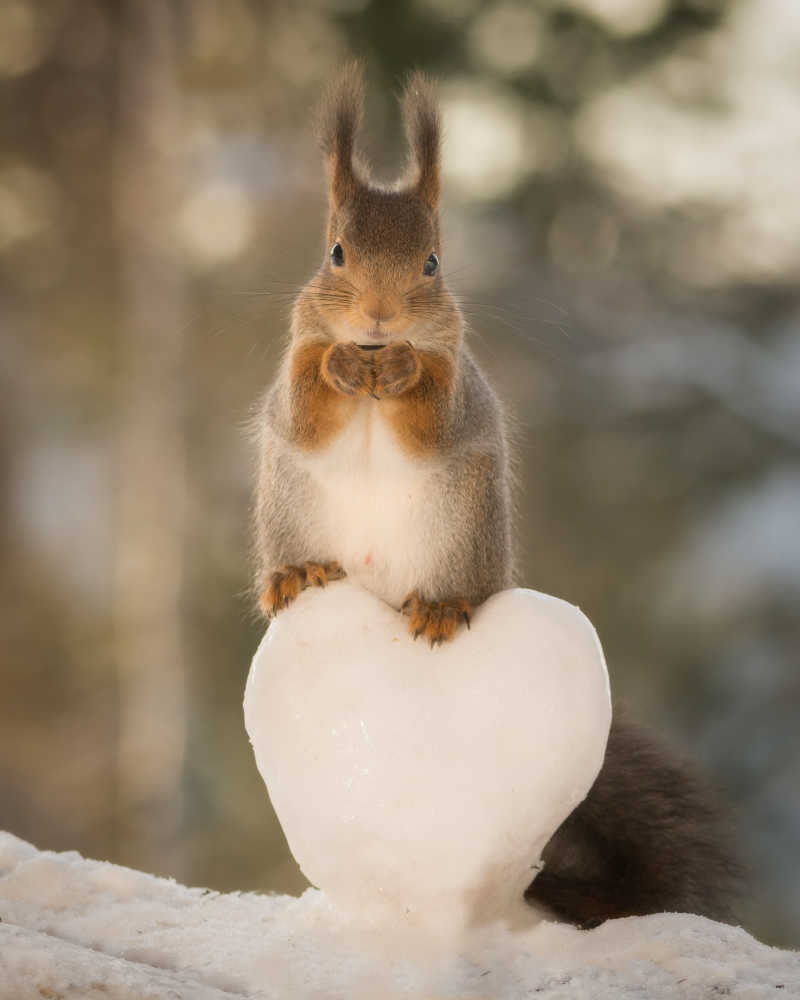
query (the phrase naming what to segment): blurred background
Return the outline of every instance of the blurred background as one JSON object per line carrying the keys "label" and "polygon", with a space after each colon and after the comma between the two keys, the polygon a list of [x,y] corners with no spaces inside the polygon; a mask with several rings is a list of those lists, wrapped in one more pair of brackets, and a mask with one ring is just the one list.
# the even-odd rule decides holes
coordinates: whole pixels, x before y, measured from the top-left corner
{"label": "blurred background", "polygon": [[321,260],[324,184],[309,117],[324,80],[354,53],[365,58],[370,85],[365,148],[383,178],[399,171],[405,156],[394,96],[407,69],[420,66],[439,76],[446,128],[444,269],[469,315],[473,345],[516,421],[521,582],[580,604],[600,630],[618,699],[702,764],[735,806],[741,846],[753,869],[744,925],[770,944],[800,945],[800,662],[800,197],[800,5],[794,0],[413,0],[319,0],[315,2],[4,0],[0,5],[0,441],[2,694],[0,698],[0,826],[47,849],[69,849],[213,888],[300,891],[304,885],[273,817],[244,732],[240,705],[249,661],[263,630],[248,600],[250,496],[254,458],[244,427],[281,354],[292,295]]}

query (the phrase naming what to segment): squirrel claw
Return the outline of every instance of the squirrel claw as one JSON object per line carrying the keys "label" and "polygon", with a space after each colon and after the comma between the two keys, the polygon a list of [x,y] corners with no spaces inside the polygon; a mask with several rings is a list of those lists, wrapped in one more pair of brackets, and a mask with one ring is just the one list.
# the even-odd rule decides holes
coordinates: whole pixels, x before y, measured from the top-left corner
{"label": "squirrel claw", "polygon": [[452,639],[456,633],[459,623],[464,622],[470,629],[472,605],[464,598],[454,598],[438,602],[425,601],[414,591],[401,605],[401,613],[410,617],[409,632],[414,640],[424,634],[432,648]]}
{"label": "squirrel claw", "polygon": [[342,579],[346,574],[338,562],[332,561],[328,563],[307,562],[299,565],[285,565],[270,575],[268,584],[262,593],[259,602],[262,611],[268,617],[274,617],[278,612],[287,608],[300,592],[310,586],[325,587],[329,581]]}

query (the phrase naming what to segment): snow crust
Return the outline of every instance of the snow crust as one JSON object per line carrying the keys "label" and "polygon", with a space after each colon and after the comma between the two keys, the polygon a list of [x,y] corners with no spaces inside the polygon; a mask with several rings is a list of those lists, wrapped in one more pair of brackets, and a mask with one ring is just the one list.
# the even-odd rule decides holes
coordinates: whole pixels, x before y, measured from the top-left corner
{"label": "snow crust", "polygon": [[547,841],[588,790],[601,767],[611,715],[608,679],[600,643],[589,620],[575,606],[536,591],[515,589],[496,594],[476,610],[470,631],[462,628],[452,642],[434,648],[409,636],[407,620],[372,594],[347,580],[307,591],[271,624],[253,661],[245,697],[245,719],[258,764],[294,856],[308,879],[348,916],[372,923],[388,920],[443,938],[500,918],[511,924],[531,924],[538,916],[522,899]]}
{"label": "snow crust", "polygon": [[729,996],[743,1000],[800,996],[800,954],[766,947],[743,931],[695,916],[670,914],[611,921],[591,932],[547,921],[520,931],[493,926],[471,931],[452,949],[411,949],[390,927],[374,932],[345,924],[319,891],[310,889],[300,898],[235,893],[217,894],[69,853],[42,852],[10,834],[0,833],[0,994],[2,1000],[284,1000],[393,1000],[400,997],[565,1000],[672,1000]]}

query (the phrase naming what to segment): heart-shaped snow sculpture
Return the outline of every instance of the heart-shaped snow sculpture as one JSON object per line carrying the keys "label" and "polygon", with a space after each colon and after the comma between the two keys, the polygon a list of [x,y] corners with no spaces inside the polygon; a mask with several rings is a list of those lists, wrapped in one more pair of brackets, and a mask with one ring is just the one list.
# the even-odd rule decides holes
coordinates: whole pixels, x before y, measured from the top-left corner
{"label": "heart-shaped snow sculpture", "polygon": [[245,696],[245,720],[258,766],[293,853],[305,875],[342,909],[368,918],[392,915],[405,921],[468,926],[521,914],[523,892],[552,833],[588,791],[601,765],[610,722],[610,699],[603,653],[592,625],[576,606],[532,590],[516,589],[496,594],[475,612],[471,630],[461,629],[453,642],[434,648],[409,636],[406,619],[367,591],[345,580],[304,593],[271,624],[253,660]]}

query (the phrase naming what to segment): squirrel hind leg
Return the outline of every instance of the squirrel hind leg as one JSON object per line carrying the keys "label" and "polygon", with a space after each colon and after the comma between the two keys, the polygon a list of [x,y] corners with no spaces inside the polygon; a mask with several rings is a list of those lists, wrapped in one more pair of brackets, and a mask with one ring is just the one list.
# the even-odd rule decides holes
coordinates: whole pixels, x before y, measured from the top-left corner
{"label": "squirrel hind leg", "polygon": [[339,563],[334,561],[326,563],[313,562],[309,561],[298,565],[285,565],[270,575],[269,580],[259,599],[259,604],[263,613],[269,617],[273,617],[295,599],[303,589],[310,586],[325,587],[328,582],[341,579],[346,575]]}

